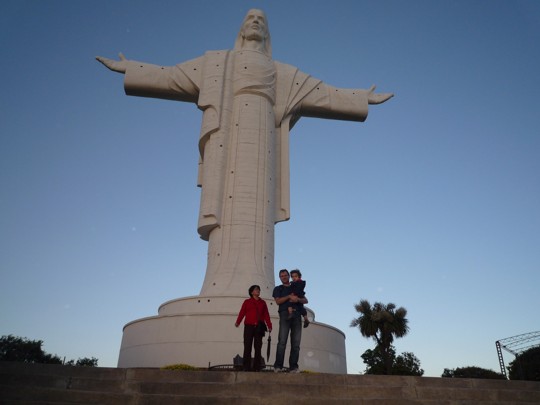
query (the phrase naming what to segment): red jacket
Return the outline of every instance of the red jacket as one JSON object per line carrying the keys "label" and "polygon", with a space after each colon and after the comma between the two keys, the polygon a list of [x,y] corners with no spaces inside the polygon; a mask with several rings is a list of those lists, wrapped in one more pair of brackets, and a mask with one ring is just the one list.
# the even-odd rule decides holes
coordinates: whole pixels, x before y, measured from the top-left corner
{"label": "red jacket", "polygon": [[269,314],[268,308],[266,302],[262,299],[257,300],[253,298],[248,298],[243,303],[237,319],[236,324],[239,325],[245,316],[245,325],[257,325],[258,320],[263,320],[266,324],[269,330],[273,329]]}

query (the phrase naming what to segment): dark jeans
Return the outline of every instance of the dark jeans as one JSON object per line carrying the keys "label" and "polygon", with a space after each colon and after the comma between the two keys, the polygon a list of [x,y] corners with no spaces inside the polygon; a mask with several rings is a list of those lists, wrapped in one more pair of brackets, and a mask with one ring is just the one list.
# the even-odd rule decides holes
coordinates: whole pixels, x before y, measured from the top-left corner
{"label": "dark jeans", "polygon": [[274,365],[275,368],[283,368],[284,358],[289,332],[291,336],[291,347],[289,359],[289,369],[298,369],[298,364],[302,331],[302,320],[297,312],[292,319],[288,319],[288,311],[283,311],[279,313],[280,320],[279,323],[279,331],[276,358]]}
{"label": "dark jeans", "polygon": [[251,371],[251,350],[253,344],[255,351],[254,356],[253,371],[260,371],[261,367],[261,357],[262,341],[263,337],[256,333],[256,325],[244,325],[244,344],[243,363],[243,367],[244,371]]}

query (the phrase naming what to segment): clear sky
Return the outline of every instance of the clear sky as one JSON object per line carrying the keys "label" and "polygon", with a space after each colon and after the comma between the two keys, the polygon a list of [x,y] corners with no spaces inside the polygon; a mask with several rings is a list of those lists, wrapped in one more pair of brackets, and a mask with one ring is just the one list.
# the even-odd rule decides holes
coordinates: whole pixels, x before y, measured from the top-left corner
{"label": "clear sky", "polygon": [[207,246],[195,232],[200,194],[196,186],[197,146],[201,114],[193,104],[124,96],[123,76],[109,71],[93,59],[97,54],[114,59],[121,50],[128,58],[167,66],[197,57],[207,50],[231,48],[246,11],[254,7],[267,11],[274,57],[334,86],[364,88],[376,84],[379,92],[395,92],[395,97],[384,105],[372,106],[365,124],[302,118],[291,133],[291,221],[276,225],[275,269],[300,267],[308,284],[306,290],[317,320],[334,326],[345,332],[349,374],[366,368],[359,355],[375,344],[349,326],[360,298],[406,307],[411,333],[395,342],[397,352],[414,352],[428,376],[440,376],[444,369],[474,365],[499,371],[495,340],[540,329],[540,3],[536,0],[380,1],[82,1],[5,0],[0,3],[0,40],[2,89],[0,99],[0,333],[43,340],[45,351],[69,358],[97,356],[100,366],[116,366],[124,324],[157,313],[158,306],[169,299],[198,295],[204,277]]}

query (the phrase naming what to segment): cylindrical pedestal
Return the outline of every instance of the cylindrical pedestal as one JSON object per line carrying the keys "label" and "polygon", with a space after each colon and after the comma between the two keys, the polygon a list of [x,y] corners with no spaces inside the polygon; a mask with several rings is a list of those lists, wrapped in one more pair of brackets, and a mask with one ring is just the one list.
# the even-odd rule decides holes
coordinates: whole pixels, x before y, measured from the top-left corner
{"label": "cylindrical pedestal", "polygon": [[[194,296],[169,301],[161,305],[157,316],[139,319],[125,325],[123,335],[118,364],[121,368],[144,367],[160,367],[170,364],[183,363],[198,367],[204,367],[227,364],[233,364],[233,358],[243,352],[243,326],[236,328],[234,324],[241,306],[246,297],[211,296]],[[328,325],[312,321],[308,328],[303,329],[299,363],[300,369],[317,372],[347,374],[345,347],[345,335],[339,330]],[[277,313],[277,306],[273,300],[266,300],[269,308],[273,325],[271,355],[267,364],[274,364],[279,324]],[[266,361],[267,334],[264,339],[263,352]],[[314,312],[307,308],[309,318],[314,320]],[[289,343],[284,365],[288,367]]]}

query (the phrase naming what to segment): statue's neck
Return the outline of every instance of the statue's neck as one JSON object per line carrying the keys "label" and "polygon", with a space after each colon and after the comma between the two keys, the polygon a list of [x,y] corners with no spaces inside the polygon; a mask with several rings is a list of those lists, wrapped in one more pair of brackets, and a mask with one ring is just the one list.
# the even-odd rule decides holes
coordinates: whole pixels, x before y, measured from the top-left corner
{"label": "statue's neck", "polygon": [[264,42],[263,42],[259,40],[253,40],[245,39],[243,44],[242,45],[242,49],[245,50],[251,50],[258,51],[262,53],[264,53]]}

